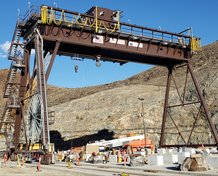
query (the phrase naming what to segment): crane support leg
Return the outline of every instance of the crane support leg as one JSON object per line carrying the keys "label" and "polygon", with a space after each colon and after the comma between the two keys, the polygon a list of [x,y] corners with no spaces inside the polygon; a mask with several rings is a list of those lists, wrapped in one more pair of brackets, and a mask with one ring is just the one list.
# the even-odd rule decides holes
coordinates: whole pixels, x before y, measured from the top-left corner
{"label": "crane support leg", "polygon": [[216,130],[211,118],[210,114],[208,110],[204,99],[201,91],[198,84],[193,72],[192,65],[191,67],[190,63],[188,63],[188,69],[190,73],[196,89],[198,96],[202,105],[204,112],[205,110],[205,115],[209,124],[209,125],[211,129],[211,131],[215,140],[217,146],[218,148],[218,135],[217,130]]}
{"label": "crane support leg", "polygon": [[[213,123],[202,93],[196,79],[190,62],[185,63],[187,64],[176,67],[172,66],[168,66],[168,75],[166,89],[164,106],[162,122],[160,139],[159,146],[162,147],[179,147],[186,146],[195,147],[200,146],[203,144],[206,146],[218,146],[218,134]],[[194,129],[198,127],[197,122],[201,119],[203,119],[205,125],[208,125],[208,127],[206,126],[204,128],[211,132],[214,142],[210,142],[208,143],[204,140],[200,142],[200,141],[196,143],[196,140],[199,140],[196,132],[194,134]],[[190,106],[197,109],[197,114],[194,115],[194,108],[193,111],[194,118],[190,115],[188,115],[188,118],[191,118],[189,124],[186,124],[186,133],[181,127],[185,122],[180,120],[183,115],[175,113],[173,114],[173,108],[182,108]],[[186,67],[185,85],[182,94],[181,94],[179,89],[176,83],[173,72],[175,72],[180,67]],[[195,91],[197,100],[190,100],[184,101],[188,98],[186,97],[187,87],[187,81],[188,73],[190,73],[190,81],[193,86],[192,94]],[[177,132],[178,138],[182,140],[179,142],[177,141],[178,144],[169,144],[173,134]],[[176,98],[176,93],[178,95],[180,103],[171,105],[169,105],[169,98]],[[171,80],[173,80],[174,84],[175,84],[174,88],[176,88],[176,92],[170,97]],[[193,144],[192,139],[195,140]],[[177,121],[173,118],[177,118]],[[171,120],[169,123],[168,119]],[[203,137],[198,136],[201,138]],[[171,126],[171,131],[170,129]]]}
{"label": "crane support leg", "polygon": [[163,114],[162,125],[161,130],[161,134],[160,141],[159,145],[162,146],[164,145],[165,131],[165,127],[167,115],[167,111],[168,103],[170,88],[172,73],[172,68],[174,67],[170,66],[172,67],[168,67],[168,74],[167,83],[165,97],[164,107]]}
{"label": "crane support leg", "polygon": [[[20,76],[20,80],[19,97],[21,101],[25,96],[27,90],[26,89],[27,82],[29,74],[29,62],[31,49],[25,49],[24,52],[24,63],[25,67],[21,72]],[[21,105],[20,109],[17,110],[17,112],[15,121],[14,142],[15,150],[17,149],[19,142],[20,139],[21,125],[23,117],[23,105],[24,104],[20,103]]]}
{"label": "crane support leg", "polygon": [[42,143],[45,147],[46,148],[50,143],[49,127],[48,116],[47,98],[46,89],[46,82],[44,66],[43,49],[43,40],[41,36],[40,35],[39,31],[36,30],[35,38],[34,40],[36,52],[37,71],[37,83],[38,87],[37,87],[42,99],[42,103],[41,114],[43,120],[42,131]]}

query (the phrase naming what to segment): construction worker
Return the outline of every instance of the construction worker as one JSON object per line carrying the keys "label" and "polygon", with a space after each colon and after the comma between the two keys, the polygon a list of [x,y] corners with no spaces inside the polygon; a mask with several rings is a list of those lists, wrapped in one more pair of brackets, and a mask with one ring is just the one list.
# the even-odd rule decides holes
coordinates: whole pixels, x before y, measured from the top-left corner
{"label": "construction worker", "polygon": [[153,155],[155,151],[155,147],[153,143],[153,141],[150,145],[151,153]]}
{"label": "construction worker", "polygon": [[120,150],[118,150],[117,153],[117,161],[118,163],[122,162],[122,156]]}
{"label": "construction worker", "polygon": [[126,166],[127,158],[126,154],[126,150],[123,151],[123,156],[124,166]]}
{"label": "construction worker", "polygon": [[21,168],[19,167],[21,167],[21,162],[20,164],[21,160],[21,157],[18,153],[17,158],[17,167]]}
{"label": "construction worker", "polygon": [[39,156],[38,164],[37,167],[37,171],[40,172],[41,170],[40,171],[41,163],[41,156]]}
{"label": "construction worker", "polygon": [[8,156],[6,152],[4,155],[4,164],[5,166],[8,159]]}

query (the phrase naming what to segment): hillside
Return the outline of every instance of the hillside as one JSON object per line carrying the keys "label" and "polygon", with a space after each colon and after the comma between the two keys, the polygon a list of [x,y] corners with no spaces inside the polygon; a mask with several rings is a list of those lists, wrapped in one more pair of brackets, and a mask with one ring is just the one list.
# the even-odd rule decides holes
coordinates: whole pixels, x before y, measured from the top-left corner
{"label": "hillside", "polygon": [[[114,133],[116,135],[120,135],[134,132],[135,133],[143,133],[143,119],[141,115],[142,109],[141,102],[137,98],[144,98],[144,114],[148,135],[156,142],[159,140],[160,128],[162,118],[163,106],[165,91],[167,68],[156,66],[149,70],[143,72],[125,80],[104,85],[89,87],[75,89],[67,88],[61,88],[53,86],[48,86],[48,102],[50,109],[55,111],[55,124],[51,126],[51,130],[60,134],[64,140],[69,140],[74,138],[78,138],[82,136],[95,134],[103,130],[107,130]],[[194,71],[201,88],[206,90],[206,102],[213,118],[218,124],[218,42],[206,46],[196,55],[192,59]],[[0,73],[1,80],[0,81],[0,95],[2,98],[2,93],[7,73],[7,70],[1,70]],[[183,82],[182,81],[185,72],[178,70],[176,78],[177,78],[179,89],[182,89]],[[4,107],[4,100],[0,99],[0,116]],[[190,114],[178,111],[185,120]],[[171,101],[175,100],[175,89],[171,95]],[[191,88],[189,94],[186,96],[191,96]],[[187,125],[192,122],[186,122]],[[190,82],[187,86],[191,86]]]}

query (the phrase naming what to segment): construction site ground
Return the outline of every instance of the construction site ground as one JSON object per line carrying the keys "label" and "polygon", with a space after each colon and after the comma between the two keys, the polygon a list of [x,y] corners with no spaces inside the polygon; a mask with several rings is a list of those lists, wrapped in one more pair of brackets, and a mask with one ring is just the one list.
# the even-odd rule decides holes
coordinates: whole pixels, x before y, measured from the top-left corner
{"label": "construction site ground", "polygon": [[178,170],[178,165],[151,166],[147,165],[138,167],[133,167],[116,165],[104,164],[92,164],[81,162],[80,166],[76,166],[73,163],[69,169],[66,162],[59,162],[55,164],[49,165],[40,165],[40,171],[37,171],[37,167],[38,163],[35,162],[31,164],[26,163],[22,166],[18,167],[16,162],[9,161],[5,164],[1,163],[0,172],[0,176],[25,176],[29,175],[34,176],[61,176],[59,175],[68,176],[106,176],[119,175],[122,173],[126,173],[130,175],[128,176],[149,175],[171,176],[182,175],[205,176],[213,176],[218,175],[218,170],[216,169],[211,170],[207,171],[197,172],[186,172]]}

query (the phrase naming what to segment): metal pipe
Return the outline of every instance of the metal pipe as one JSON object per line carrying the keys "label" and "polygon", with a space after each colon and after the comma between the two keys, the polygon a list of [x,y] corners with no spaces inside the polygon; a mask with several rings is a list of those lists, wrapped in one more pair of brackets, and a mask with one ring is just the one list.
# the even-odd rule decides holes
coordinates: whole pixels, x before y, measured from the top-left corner
{"label": "metal pipe", "polygon": [[51,71],[52,65],[53,67],[54,60],[58,51],[60,45],[60,41],[56,41],[55,47],[53,52],[52,55],[48,68],[46,74],[45,79],[46,77],[46,82],[47,82]]}
{"label": "metal pipe", "polygon": [[[47,100],[46,82],[46,80],[44,72],[46,70],[44,70],[43,49],[43,39],[38,29],[35,29],[38,35],[36,35],[40,38],[41,42],[41,56],[42,68],[40,68],[40,62],[39,64],[39,68],[37,69],[42,70],[43,74],[43,79],[44,89],[44,93],[43,102],[45,103],[44,106],[45,109],[46,107],[46,111],[44,108],[45,113],[44,115],[46,115],[43,120],[43,127],[44,125],[45,118],[46,118],[46,127],[47,129],[44,129],[43,134],[44,132],[44,136],[45,136],[45,130],[48,130],[47,131],[47,135],[48,141],[47,141],[49,145],[50,141],[49,126],[48,119]],[[40,91],[40,92],[42,96],[42,87]],[[45,139],[45,138],[43,139],[44,143],[45,144],[46,144]]]}
{"label": "metal pipe", "polygon": [[143,124],[144,137],[145,143],[145,148],[146,146],[146,137],[147,139],[146,132],[146,126],[144,116],[144,103],[143,105],[144,98],[137,98],[142,102],[141,106],[142,104],[142,112],[141,116],[142,114]]}
{"label": "metal pipe", "polygon": [[[40,55],[39,46],[39,37],[38,35],[34,36],[36,37],[35,39],[35,43],[36,47],[35,45],[36,55],[37,65],[38,75],[37,80],[38,78],[38,85],[39,83],[38,87],[40,92],[41,97],[42,95],[42,91],[41,84],[42,86],[41,79],[41,74],[40,70],[41,72],[40,61],[40,57],[39,53]],[[43,112],[41,107],[41,117],[43,122],[42,126],[43,130],[43,136],[42,134],[43,138],[43,145],[45,144],[45,140],[44,135],[45,137],[44,121],[44,110]],[[40,106],[44,106],[44,102],[43,104]]]}
{"label": "metal pipe", "polygon": [[189,105],[193,104],[202,103],[199,101],[195,101],[197,102],[185,103],[175,105],[167,106],[167,108],[172,108],[176,107]]}

